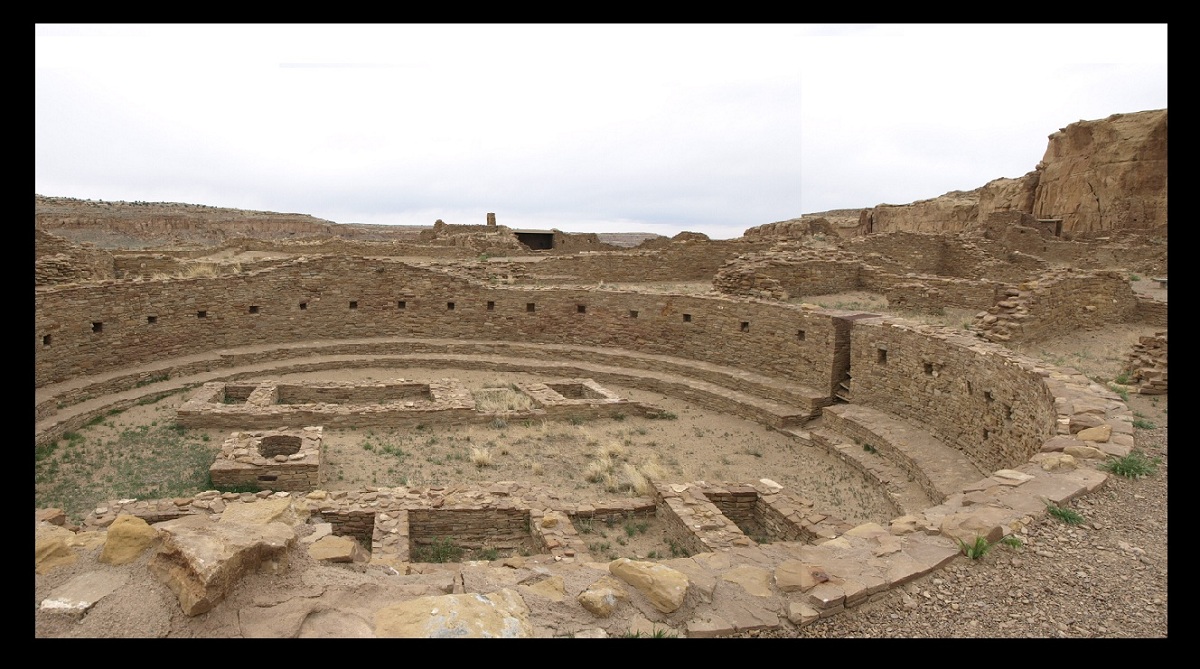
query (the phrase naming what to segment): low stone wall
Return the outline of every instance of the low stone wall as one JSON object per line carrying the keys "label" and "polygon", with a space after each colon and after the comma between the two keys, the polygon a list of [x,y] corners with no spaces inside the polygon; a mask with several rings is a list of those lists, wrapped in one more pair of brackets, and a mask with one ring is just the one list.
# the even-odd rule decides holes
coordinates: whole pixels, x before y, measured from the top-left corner
{"label": "low stone wall", "polygon": [[1003,290],[1002,285],[991,281],[933,277],[920,277],[919,279],[895,284],[884,292],[890,308],[933,314],[941,314],[946,307],[972,309],[987,309],[996,303],[998,294]]}
{"label": "low stone wall", "polygon": [[1167,367],[1168,361],[1168,345],[1167,332],[1160,332],[1150,337],[1141,337],[1131,353],[1125,368],[1130,377],[1132,383],[1140,394],[1155,395],[1168,393]]}
{"label": "low stone wall", "polygon": [[[423,425],[455,426],[484,425],[496,420],[562,420],[608,418],[621,414],[644,416],[658,414],[661,410],[653,405],[631,402],[616,395],[591,379],[575,378],[539,383],[520,382],[513,384],[534,408],[492,411],[478,411],[475,395],[455,379],[438,379],[423,383],[403,380],[377,383],[325,382],[286,384],[268,381],[253,385],[210,382],[192,394],[176,412],[176,423],[189,428],[267,429],[275,426],[383,427],[417,429]],[[580,389],[580,397],[566,398],[553,388]]]}
{"label": "low stone wall", "polygon": [[1125,273],[1112,271],[1081,272],[1065,269],[1046,272],[1037,279],[1022,284],[1016,295],[1009,291],[1005,298],[975,317],[974,330],[984,339],[995,342],[1030,342],[1052,337],[1067,331],[1102,327],[1112,323],[1129,322],[1138,319],[1138,303]]}
{"label": "low stone wall", "polygon": [[1168,313],[1167,302],[1150,297],[1140,295],[1136,295],[1136,321],[1150,325],[1164,328],[1168,326]]}

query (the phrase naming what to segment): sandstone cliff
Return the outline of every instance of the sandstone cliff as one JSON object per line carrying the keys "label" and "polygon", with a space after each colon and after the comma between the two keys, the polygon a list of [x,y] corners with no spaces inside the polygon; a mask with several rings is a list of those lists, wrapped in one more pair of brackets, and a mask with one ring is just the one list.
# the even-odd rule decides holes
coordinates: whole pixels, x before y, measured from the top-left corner
{"label": "sandstone cliff", "polygon": [[1062,220],[1061,233],[1069,237],[1101,234],[1117,231],[1134,231],[1163,236],[1167,235],[1167,109],[1112,115],[1104,119],[1074,123],[1049,136],[1048,150],[1034,171],[1016,179],[1000,178],[972,191],[954,191],[935,198],[904,205],[881,204],[860,214],[858,234],[898,231],[933,232],[958,232],[977,228],[996,212],[1015,211],[1031,214],[1034,218]]}
{"label": "sandstone cliff", "polygon": [[1040,166],[1042,173],[1038,186],[1033,211],[1034,217],[1063,219],[1063,229],[1082,234],[1113,230],[1134,230],[1166,234],[1167,218],[1167,109],[1129,114],[1117,114],[1098,121],[1080,121],[1050,135],[1048,148]]}

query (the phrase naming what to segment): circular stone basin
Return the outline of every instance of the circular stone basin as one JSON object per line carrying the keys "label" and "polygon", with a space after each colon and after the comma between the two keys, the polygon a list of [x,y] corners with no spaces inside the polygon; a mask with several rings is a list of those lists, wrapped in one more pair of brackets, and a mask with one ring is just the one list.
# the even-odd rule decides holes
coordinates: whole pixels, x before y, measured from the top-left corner
{"label": "circular stone basin", "polygon": [[291,455],[296,453],[300,450],[301,444],[301,439],[299,436],[287,435],[269,435],[263,437],[258,448],[260,454],[266,458],[272,458],[279,455]]}

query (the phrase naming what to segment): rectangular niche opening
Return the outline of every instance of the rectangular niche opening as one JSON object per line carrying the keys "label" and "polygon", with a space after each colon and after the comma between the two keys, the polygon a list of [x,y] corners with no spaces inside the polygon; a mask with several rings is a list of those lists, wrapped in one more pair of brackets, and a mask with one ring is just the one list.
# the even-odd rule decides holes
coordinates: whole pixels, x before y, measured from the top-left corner
{"label": "rectangular niche opening", "polygon": [[148,315],[147,318],[147,323],[150,324],[156,324],[159,318],[155,315]]}
{"label": "rectangular niche opening", "polygon": [[688,314],[684,313],[682,317],[683,322],[692,322],[692,314]]}
{"label": "rectangular niche opening", "polygon": [[306,310],[308,305],[307,306],[307,302],[300,302],[299,305],[299,309],[302,310]]}
{"label": "rectangular niche opening", "polygon": [[252,314],[258,314],[259,312],[259,306],[254,305],[250,305],[252,306],[249,306],[249,313]]}
{"label": "rectangular niche opening", "polygon": [[201,311],[197,311],[197,318],[204,319],[202,318],[207,318],[207,311],[203,310],[199,310]]}
{"label": "rectangular niche opening", "polygon": [[495,309],[495,302],[493,301],[488,301],[486,305],[486,310],[489,311],[494,311]]}
{"label": "rectangular niche opening", "polygon": [[582,314],[586,313],[586,305],[579,304],[581,305],[577,305],[577,313]]}
{"label": "rectangular niche opening", "polygon": [[455,303],[453,302],[446,302],[446,307],[448,311],[451,311],[455,309]]}
{"label": "rectangular niche opening", "polygon": [[603,400],[610,399],[609,397],[600,393],[585,385],[577,383],[548,383],[546,386],[553,390],[566,399],[594,399]]}
{"label": "rectangular niche opening", "polygon": [[526,311],[529,312],[535,312],[536,308],[535,303],[527,303],[526,306]]}
{"label": "rectangular niche opening", "polygon": [[797,331],[797,340],[800,341],[805,341],[806,337],[806,332],[802,329]]}
{"label": "rectangular niche opening", "polygon": [[522,554],[543,554],[546,549],[542,541],[534,537],[530,528],[530,512],[526,509],[493,509],[415,510],[408,511],[410,551],[410,562],[457,562],[479,559],[496,559]]}
{"label": "rectangular niche opening", "polygon": [[42,345],[45,347],[49,347],[51,344],[51,335],[44,335],[42,338]]}
{"label": "rectangular niche opening", "polygon": [[877,364],[887,364],[887,350],[883,348],[877,348]]}
{"label": "rectangular niche opening", "polygon": [[750,328],[750,323],[748,322],[741,322],[740,327],[740,331],[743,332],[749,332]]}
{"label": "rectangular niche opening", "polygon": [[629,318],[635,319],[638,318],[639,312],[636,310],[630,310],[629,313]]}
{"label": "rectangular niche opening", "polygon": [[356,301],[350,301],[349,304],[349,309],[354,310],[358,308],[358,302]]}
{"label": "rectangular niche opening", "polygon": [[929,362],[924,362],[924,373],[927,375],[933,375],[934,367],[933,363]]}
{"label": "rectangular niche opening", "polygon": [[397,309],[401,310],[405,310],[407,306],[407,305],[406,301],[398,301],[397,304]]}
{"label": "rectangular niche opening", "polygon": [[92,322],[92,327],[91,329],[93,333],[99,333],[103,331],[103,322]]}

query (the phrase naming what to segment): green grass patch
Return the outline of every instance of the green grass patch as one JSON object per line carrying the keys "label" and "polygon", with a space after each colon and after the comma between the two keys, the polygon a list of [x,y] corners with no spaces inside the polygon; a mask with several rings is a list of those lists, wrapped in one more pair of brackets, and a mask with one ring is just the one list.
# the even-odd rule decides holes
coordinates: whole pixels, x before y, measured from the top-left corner
{"label": "green grass patch", "polygon": [[453,543],[448,537],[437,537],[430,545],[417,545],[412,551],[411,558],[413,562],[439,563],[461,562],[465,551]]}
{"label": "green grass patch", "polygon": [[1162,462],[1160,458],[1151,458],[1138,449],[1121,458],[1114,458],[1107,461],[1101,466],[1105,471],[1128,478],[1136,480],[1155,473],[1158,465]]}
{"label": "green grass patch", "polygon": [[1072,509],[1065,507],[1060,507],[1052,503],[1047,503],[1047,510],[1050,515],[1064,523],[1070,525],[1077,525],[1081,524],[1085,521],[1084,517]]}
{"label": "green grass patch", "polygon": [[1143,418],[1136,418],[1132,423],[1133,427],[1140,429],[1154,429],[1157,427],[1154,422]]}
{"label": "green grass patch", "polygon": [[981,559],[990,550],[992,546],[985,537],[977,536],[973,542],[969,543],[962,540],[957,540],[960,548],[964,555],[973,560]]}
{"label": "green grass patch", "polygon": [[113,439],[101,443],[86,440],[77,433],[64,433],[65,447],[38,449],[35,461],[35,505],[40,508],[49,507],[63,508],[73,519],[80,519],[104,501],[127,498],[150,499],[190,496],[211,488],[208,469],[220,448],[204,440],[201,434],[187,434],[187,430],[176,424],[161,426],[144,426],[124,430]]}

